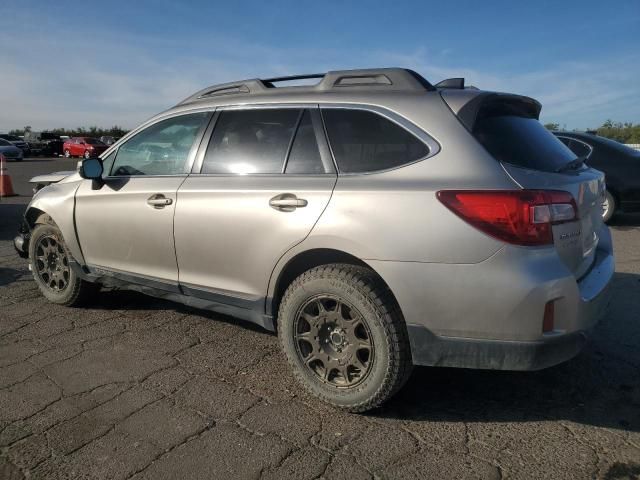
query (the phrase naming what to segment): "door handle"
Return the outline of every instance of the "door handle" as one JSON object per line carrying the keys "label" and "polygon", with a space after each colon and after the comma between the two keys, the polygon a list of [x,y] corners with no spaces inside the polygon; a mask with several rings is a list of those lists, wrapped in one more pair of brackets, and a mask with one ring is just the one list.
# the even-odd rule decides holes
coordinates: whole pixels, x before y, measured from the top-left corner
{"label": "door handle", "polygon": [[269,205],[273,208],[277,210],[287,212],[291,212],[298,208],[306,207],[308,203],[306,199],[300,199],[293,194],[285,193],[274,197],[269,200]]}
{"label": "door handle", "polygon": [[147,204],[154,207],[154,208],[159,209],[163,208],[168,205],[170,205],[174,202],[171,198],[167,198],[161,194],[155,194],[147,199]]}

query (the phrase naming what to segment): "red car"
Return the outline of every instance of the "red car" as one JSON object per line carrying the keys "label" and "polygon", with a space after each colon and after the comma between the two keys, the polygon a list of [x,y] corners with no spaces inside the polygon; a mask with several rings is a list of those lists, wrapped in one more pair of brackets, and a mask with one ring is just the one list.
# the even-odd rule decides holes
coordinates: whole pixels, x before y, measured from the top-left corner
{"label": "red car", "polygon": [[64,157],[68,158],[76,156],[85,158],[96,157],[103,153],[109,147],[98,139],[90,137],[73,137],[64,142],[63,149]]}

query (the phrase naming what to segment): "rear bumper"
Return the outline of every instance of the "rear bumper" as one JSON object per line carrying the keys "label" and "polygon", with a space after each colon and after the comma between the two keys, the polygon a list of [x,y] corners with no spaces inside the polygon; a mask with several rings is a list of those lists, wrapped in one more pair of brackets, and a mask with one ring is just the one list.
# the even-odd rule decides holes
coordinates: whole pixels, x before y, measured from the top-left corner
{"label": "rear bumper", "polygon": [[[585,344],[590,333],[605,313],[611,297],[610,285],[614,274],[615,264],[609,229],[603,226],[594,262],[589,271],[578,281],[566,267],[553,248],[531,249],[507,246],[483,262],[475,264],[429,264],[371,261],[371,266],[379,273],[395,294],[406,321],[414,364],[474,368],[517,370],[535,370],[558,364],[575,356]],[[551,332],[543,333],[543,320],[546,303],[554,303],[554,326]]]}

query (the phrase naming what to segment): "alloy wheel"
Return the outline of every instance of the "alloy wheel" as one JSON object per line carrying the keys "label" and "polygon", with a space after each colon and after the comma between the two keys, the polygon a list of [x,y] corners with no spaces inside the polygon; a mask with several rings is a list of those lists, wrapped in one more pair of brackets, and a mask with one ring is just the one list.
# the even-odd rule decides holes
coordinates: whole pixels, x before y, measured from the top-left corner
{"label": "alloy wheel", "polygon": [[70,269],[67,255],[64,248],[58,239],[52,235],[48,235],[39,238],[35,250],[34,267],[39,278],[43,284],[53,291],[60,292],[66,289],[69,284],[70,274]]}
{"label": "alloy wheel", "polygon": [[294,324],[295,345],[298,356],[306,369],[322,382],[338,388],[350,388],[362,382],[372,369],[374,357],[374,347],[370,331],[363,316],[352,306],[338,297],[330,295],[321,295],[309,299],[298,311]]}

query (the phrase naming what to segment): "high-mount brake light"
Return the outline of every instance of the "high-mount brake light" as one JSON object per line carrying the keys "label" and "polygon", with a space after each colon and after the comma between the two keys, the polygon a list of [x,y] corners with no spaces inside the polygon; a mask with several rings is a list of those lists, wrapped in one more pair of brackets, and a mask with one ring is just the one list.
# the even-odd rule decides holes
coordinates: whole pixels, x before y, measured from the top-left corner
{"label": "high-mount brake light", "polygon": [[467,190],[444,190],[437,192],[437,197],[444,205],[461,218],[478,229],[494,237],[511,244],[526,246],[534,246],[549,245],[553,243],[552,225],[569,222],[577,220],[577,206],[573,197],[569,192],[552,190],[481,190],[477,191]]}

